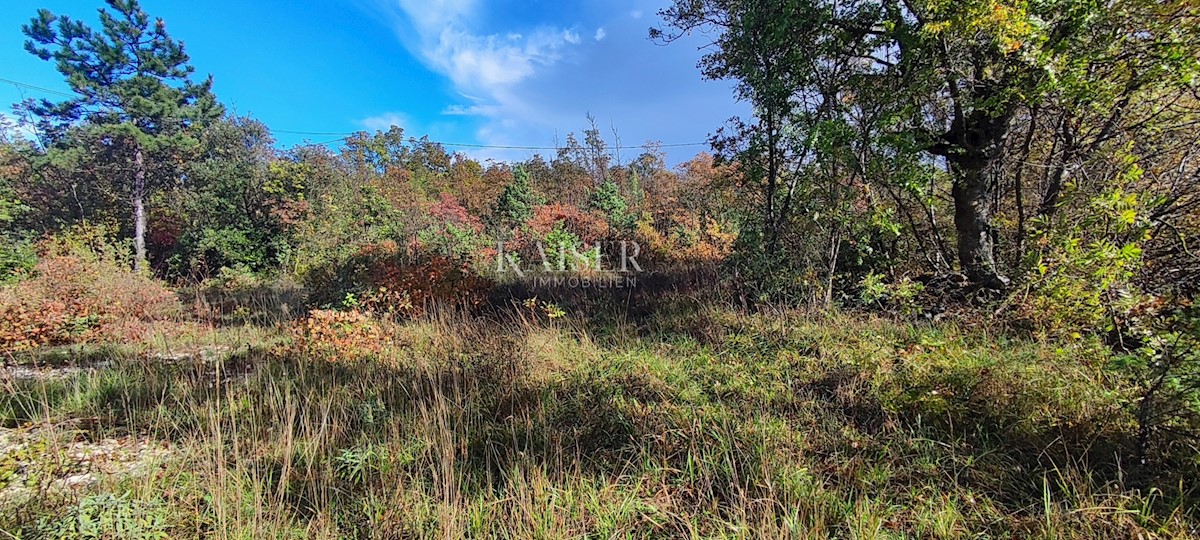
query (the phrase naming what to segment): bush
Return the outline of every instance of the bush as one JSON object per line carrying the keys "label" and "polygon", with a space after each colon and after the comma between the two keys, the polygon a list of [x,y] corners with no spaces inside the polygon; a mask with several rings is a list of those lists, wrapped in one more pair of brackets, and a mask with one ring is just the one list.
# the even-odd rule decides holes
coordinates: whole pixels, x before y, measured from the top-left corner
{"label": "bush", "polygon": [[1119,346],[1137,345],[1125,353],[1114,356],[1114,367],[1133,378],[1138,390],[1128,405],[1139,423],[1135,442],[1135,455],[1143,465],[1182,453],[1189,456],[1198,457],[1196,442],[1200,440],[1200,308],[1185,301],[1157,298],[1138,305],[1130,313]]}
{"label": "bush", "polygon": [[168,538],[169,516],[168,506],[161,501],[141,501],[131,498],[129,492],[119,496],[108,494],[89,495],[81,499],[77,505],[67,508],[62,515],[51,518],[43,518],[37,529],[37,536],[42,538],[71,540],[78,539],[159,539]]}
{"label": "bush", "polygon": [[906,278],[901,279],[893,283],[886,283],[882,274],[872,273],[867,274],[859,283],[860,288],[859,299],[866,306],[875,307],[904,315],[911,315],[917,313],[921,307],[917,299],[924,289],[924,285]]}
{"label": "bush", "polygon": [[[1031,277],[1024,290],[1013,297],[1013,314],[1019,323],[1047,335],[1060,335],[1112,329],[1114,320],[1134,305],[1140,295],[1132,281],[1145,263],[1142,247],[1150,236],[1155,203],[1121,186],[1088,200],[1088,213],[1054,227],[1046,224],[1036,237],[1037,248],[1030,256]],[[1143,173],[1136,163],[1128,162],[1123,183],[1132,184]]]}
{"label": "bush", "polygon": [[33,243],[26,240],[14,238],[0,233],[0,284],[12,283],[29,274],[37,262],[36,252]]}
{"label": "bush", "polygon": [[668,214],[656,217],[647,214],[637,222],[635,239],[639,242],[647,261],[651,264],[660,264],[665,266],[683,264],[718,264],[730,255],[737,235],[730,232],[717,221],[711,218],[702,218],[684,210],[679,210]]}
{"label": "bush", "polygon": [[305,319],[293,325],[291,332],[293,339],[291,350],[309,357],[333,360],[353,360],[373,356],[383,350],[384,336],[379,322],[358,310],[341,311],[327,310],[312,310]]}
{"label": "bush", "polygon": [[0,283],[6,283],[14,281],[20,276],[31,270],[36,261],[36,257],[32,245],[22,232],[13,230],[13,224],[17,217],[27,212],[30,208],[9,195],[3,185],[0,185]]}
{"label": "bush", "polygon": [[171,319],[181,312],[180,305],[174,294],[160,282],[130,270],[127,249],[109,242],[98,229],[84,228],[39,243],[40,258],[31,277],[0,289],[0,352],[16,352],[47,345],[93,342],[135,341],[146,337],[152,323]]}
{"label": "bush", "polygon": [[481,306],[486,302],[492,288],[492,281],[475,273],[470,264],[441,256],[420,257],[416,264],[396,264],[396,260],[384,261],[372,271],[371,287],[364,296],[364,303],[367,308],[380,314],[418,315],[433,305],[451,305],[456,307],[475,308]]}
{"label": "bush", "polygon": [[421,250],[447,257],[465,260],[475,258],[485,249],[492,245],[492,241],[485,235],[482,221],[468,212],[452,195],[442,193],[438,202],[431,206],[429,212],[434,222],[417,233],[417,240]]}
{"label": "bush", "polygon": [[434,304],[478,307],[485,302],[492,288],[492,282],[476,273],[470,262],[425,252],[418,246],[403,250],[395,241],[386,240],[381,242],[364,245],[349,259],[322,272],[312,272],[306,276],[306,282],[312,289],[312,296],[317,305],[330,308],[341,305],[348,296],[355,298],[365,308],[377,314],[396,316],[412,316],[422,313],[426,307]]}

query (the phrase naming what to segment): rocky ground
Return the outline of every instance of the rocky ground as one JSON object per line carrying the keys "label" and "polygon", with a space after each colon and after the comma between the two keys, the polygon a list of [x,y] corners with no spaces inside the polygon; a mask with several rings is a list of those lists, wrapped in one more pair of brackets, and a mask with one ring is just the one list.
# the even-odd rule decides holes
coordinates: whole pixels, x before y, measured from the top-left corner
{"label": "rocky ground", "polygon": [[18,499],[27,497],[39,490],[68,491],[92,485],[105,476],[143,475],[153,470],[172,452],[164,443],[133,437],[107,438],[96,440],[85,440],[68,426],[32,424],[15,428],[0,428],[0,499]]}

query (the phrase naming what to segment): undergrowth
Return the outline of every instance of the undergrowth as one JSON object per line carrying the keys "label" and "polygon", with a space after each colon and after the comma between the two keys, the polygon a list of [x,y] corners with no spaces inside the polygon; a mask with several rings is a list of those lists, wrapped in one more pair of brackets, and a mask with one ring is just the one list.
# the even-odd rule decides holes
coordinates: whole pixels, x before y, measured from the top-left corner
{"label": "undergrowth", "polygon": [[[675,301],[637,321],[575,312],[552,318],[522,308],[474,317],[437,311],[404,323],[331,313],[266,329],[214,329],[211,334],[159,341],[162,351],[194,351],[193,357],[108,349],[95,353],[111,363],[59,378],[7,380],[0,413],[10,429],[53,433],[52,441],[139,437],[165,444],[170,453],[138,474],[110,475],[82,488],[57,489],[52,481],[4,488],[0,527],[17,537],[142,537],[496,538],[1182,538],[1195,536],[1195,459],[1129,462],[1137,390],[1108,367],[1110,352],[1090,340],[1047,345],[947,323],[915,325],[861,316],[784,311],[752,315]],[[16,467],[17,459],[0,459],[0,467]]]}

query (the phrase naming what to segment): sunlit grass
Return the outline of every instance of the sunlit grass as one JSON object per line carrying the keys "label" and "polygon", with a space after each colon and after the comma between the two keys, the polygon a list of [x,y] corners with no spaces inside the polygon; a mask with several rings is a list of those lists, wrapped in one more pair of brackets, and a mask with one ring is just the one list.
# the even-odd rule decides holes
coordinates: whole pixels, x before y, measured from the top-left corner
{"label": "sunlit grass", "polygon": [[1121,386],[1108,378],[1100,350],[1087,344],[1047,345],[950,326],[914,325],[858,316],[783,312],[755,315],[686,306],[642,322],[577,315],[551,320],[510,313],[477,319],[438,311],[416,322],[382,323],[390,338],[388,349],[359,357],[313,357],[297,354],[285,323],[270,326],[234,325],[166,336],[144,348],[62,349],[25,360],[80,367],[66,377],[6,380],[0,408],[4,423],[46,447],[120,437],[156,442],[168,449],[131,473],[96,475],[97,482],[65,490],[29,474],[56,475],[64,468],[8,448],[0,464],[9,492],[21,487],[23,498],[3,498],[0,525],[15,535],[69,537],[67,525],[94,514],[138,524],[136,533],[247,538],[317,537],[684,538],[950,538],[999,537],[1089,538],[1144,534],[1185,537],[1196,524],[1186,470],[1158,470],[1148,491],[1120,487],[1125,464],[1118,459],[1130,423]]}

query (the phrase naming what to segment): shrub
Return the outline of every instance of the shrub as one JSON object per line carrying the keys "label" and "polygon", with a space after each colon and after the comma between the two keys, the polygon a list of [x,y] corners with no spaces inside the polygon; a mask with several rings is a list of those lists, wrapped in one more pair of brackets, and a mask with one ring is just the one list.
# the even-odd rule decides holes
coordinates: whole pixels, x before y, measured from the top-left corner
{"label": "shrub", "polygon": [[446,193],[442,193],[438,202],[432,205],[428,211],[433,222],[418,232],[416,246],[421,251],[461,260],[476,260],[484,250],[492,245],[492,240],[485,235],[482,221],[471,213],[454,197]]}
{"label": "shrub", "polygon": [[[1038,249],[1031,254],[1032,277],[1026,286],[1027,293],[1014,298],[1014,313],[1017,321],[1049,335],[1085,332],[1091,329],[1112,329],[1113,317],[1135,305],[1138,295],[1131,281],[1144,263],[1142,247],[1149,235],[1153,205],[1134,194],[1119,188],[1090,200],[1090,213],[1078,220],[1056,229],[1046,229],[1037,237]],[[1132,163],[1127,176],[1135,180],[1142,172]],[[1106,231],[1101,236],[1091,231]]]}
{"label": "shrub", "polygon": [[29,207],[14,198],[10,198],[4,186],[0,184],[0,283],[4,283],[14,281],[31,270],[36,261],[36,257],[32,245],[25,236],[18,231],[12,230],[12,225],[18,216],[28,211]]}
{"label": "shrub", "polygon": [[15,282],[32,271],[37,262],[36,253],[33,243],[26,240],[0,234],[0,284]]}
{"label": "shrub", "polygon": [[307,280],[313,288],[313,298],[321,306],[336,306],[350,294],[360,299],[361,307],[376,314],[394,316],[412,316],[422,313],[427,306],[434,304],[477,307],[485,302],[492,288],[492,282],[476,273],[470,262],[424,251],[419,244],[403,250],[396,242],[387,240],[362,246],[355,255],[327,272],[310,274]]}
{"label": "shrub", "polygon": [[859,299],[864,305],[892,311],[904,315],[911,315],[920,311],[920,306],[917,300],[924,288],[923,284],[904,278],[892,283],[886,283],[883,275],[871,272],[866,275],[859,283],[860,290]]}
{"label": "shrub", "polygon": [[108,242],[96,230],[84,229],[47,240],[38,245],[41,255],[31,278],[0,288],[0,352],[14,352],[49,345],[91,342],[135,341],[145,337],[153,323],[171,319],[180,313],[180,305],[172,292],[158,281],[130,270],[127,263],[128,255],[122,247]]}
{"label": "shrub", "polygon": [[598,246],[586,247],[575,234],[571,232],[560,221],[541,241],[545,251],[546,261],[551,265],[553,269],[560,272],[569,270],[576,271],[595,270],[599,268],[600,260],[600,253]]}
{"label": "shrub", "polygon": [[486,302],[492,288],[492,282],[474,272],[469,263],[442,256],[424,256],[414,264],[404,265],[395,259],[382,261],[373,271],[370,288],[364,296],[364,305],[377,313],[406,315],[410,316],[423,313],[426,308],[435,305],[450,305],[458,307],[475,308],[481,306]]}
{"label": "shrub", "polygon": [[729,232],[717,221],[711,218],[702,219],[684,210],[677,210],[671,213],[655,217],[648,213],[637,222],[635,238],[639,243],[649,262],[668,265],[675,264],[717,264],[731,254],[736,234]]}
{"label": "shrub", "polygon": [[596,242],[612,238],[613,232],[603,216],[595,212],[583,212],[573,206],[558,204],[550,204],[535,208],[533,217],[527,222],[527,227],[533,234],[533,238],[541,239],[555,228],[561,226],[566,230],[577,236],[580,241],[590,245]]}
{"label": "shrub", "polygon": [[359,310],[340,311],[328,310],[312,310],[306,318],[293,325],[291,332],[293,339],[291,350],[309,357],[333,360],[355,360],[376,355],[383,349],[384,337],[380,323]]}
{"label": "shrub", "polygon": [[169,507],[161,501],[142,501],[131,498],[129,492],[119,496],[108,494],[89,495],[81,499],[77,505],[70,507],[60,516],[42,519],[37,529],[37,537],[52,539],[157,539],[169,538]]}
{"label": "shrub", "polygon": [[1131,310],[1119,346],[1136,345],[1130,351],[1114,356],[1114,367],[1132,377],[1138,390],[1128,405],[1139,423],[1135,441],[1135,453],[1139,463],[1145,465],[1162,457],[1182,453],[1196,457],[1195,441],[1200,440],[1200,307],[1175,299],[1156,298],[1140,304]]}
{"label": "shrub", "polygon": [[558,204],[535,207],[533,215],[521,230],[506,246],[506,250],[516,255],[519,260],[526,261],[529,268],[537,267],[544,262],[557,271],[594,269],[598,268],[600,253],[598,246],[600,242],[614,238],[614,231],[599,212],[584,212],[573,206]]}

